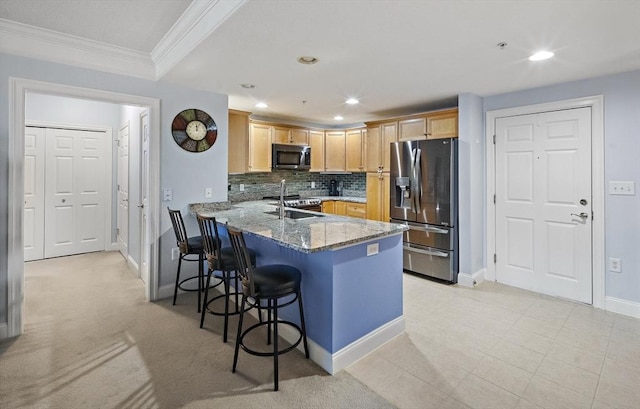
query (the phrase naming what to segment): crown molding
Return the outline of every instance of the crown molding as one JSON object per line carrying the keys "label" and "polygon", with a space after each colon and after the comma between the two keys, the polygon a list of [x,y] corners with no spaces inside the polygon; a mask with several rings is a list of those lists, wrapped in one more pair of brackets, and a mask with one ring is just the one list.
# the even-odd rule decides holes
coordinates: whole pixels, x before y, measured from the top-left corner
{"label": "crown molding", "polygon": [[192,51],[240,7],[248,0],[194,0],[150,54],[156,68],[156,79],[160,79]]}
{"label": "crown molding", "polygon": [[129,49],[50,30],[40,28],[0,18],[0,52],[65,64],[117,74],[132,76],[145,79],[155,80],[155,66],[149,54]]}

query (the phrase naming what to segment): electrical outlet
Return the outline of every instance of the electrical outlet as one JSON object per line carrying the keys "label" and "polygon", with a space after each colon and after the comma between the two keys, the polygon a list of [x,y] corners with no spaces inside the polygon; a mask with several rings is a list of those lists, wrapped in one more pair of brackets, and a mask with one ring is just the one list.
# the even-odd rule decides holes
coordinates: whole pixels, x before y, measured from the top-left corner
{"label": "electrical outlet", "polygon": [[374,243],[372,244],[367,245],[367,256],[371,256],[379,253],[379,245],[378,243]]}
{"label": "electrical outlet", "polygon": [[179,248],[176,247],[171,249],[171,259],[174,260],[178,259],[179,257]]}
{"label": "electrical outlet", "polygon": [[614,272],[621,272],[621,259],[617,258],[609,258],[609,271]]}
{"label": "electrical outlet", "polygon": [[242,192],[245,190],[245,185],[243,184],[239,184],[239,191]]}
{"label": "electrical outlet", "polygon": [[316,187],[316,184],[313,180],[311,183],[311,187],[312,189]]}
{"label": "electrical outlet", "polygon": [[212,198],[212,188],[206,188],[205,191],[205,198]]}
{"label": "electrical outlet", "polygon": [[609,181],[609,194],[614,195],[635,195],[635,185],[634,181]]}
{"label": "electrical outlet", "polygon": [[163,198],[165,202],[167,201],[171,201],[172,199],[172,189],[168,188],[165,188],[163,192]]}

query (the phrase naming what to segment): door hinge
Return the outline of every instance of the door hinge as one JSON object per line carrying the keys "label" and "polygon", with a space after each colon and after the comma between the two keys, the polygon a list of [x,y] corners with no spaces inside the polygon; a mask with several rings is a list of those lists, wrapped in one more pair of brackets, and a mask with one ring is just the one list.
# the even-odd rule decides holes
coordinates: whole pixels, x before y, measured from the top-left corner
{"label": "door hinge", "polygon": [[493,203],[496,204],[496,194],[494,194],[493,197]]}
{"label": "door hinge", "polygon": [[494,264],[497,263],[497,255],[495,252],[493,256]]}
{"label": "door hinge", "polygon": [[493,137],[493,143],[495,146],[496,142],[496,134],[494,134]]}
{"label": "door hinge", "polygon": [[120,229],[118,228],[116,228],[116,235],[119,235]]}
{"label": "door hinge", "polygon": [[594,220],[594,213],[595,212],[591,211],[591,219]]}

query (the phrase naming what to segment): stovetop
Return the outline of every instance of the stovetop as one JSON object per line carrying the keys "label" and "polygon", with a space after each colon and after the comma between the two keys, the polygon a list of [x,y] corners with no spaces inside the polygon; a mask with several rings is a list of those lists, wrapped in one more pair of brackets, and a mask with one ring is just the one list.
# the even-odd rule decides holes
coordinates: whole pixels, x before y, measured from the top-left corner
{"label": "stovetop", "polygon": [[[301,208],[305,207],[318,206],[321,204],[321,200],[314,198],[302,198],[298,195],[288,195],[284,197],[284,203],[285,207]],[[278,196],[268,196],[262,198],[265,199],[274,200],[278,200],[281,198]]]}

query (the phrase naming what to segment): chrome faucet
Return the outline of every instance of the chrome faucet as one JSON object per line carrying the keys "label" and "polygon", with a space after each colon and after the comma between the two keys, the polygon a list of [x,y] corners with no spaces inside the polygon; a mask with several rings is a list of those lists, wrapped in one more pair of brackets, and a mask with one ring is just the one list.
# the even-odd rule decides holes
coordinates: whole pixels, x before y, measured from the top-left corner
{"label": "chrome faucet", "polygon": [[281,182],[280,190],[279,209],[279,219],[284,219],[285,212],[284,211],[284,197],[286,189],[286,183],[285,179],[282,179]]}

